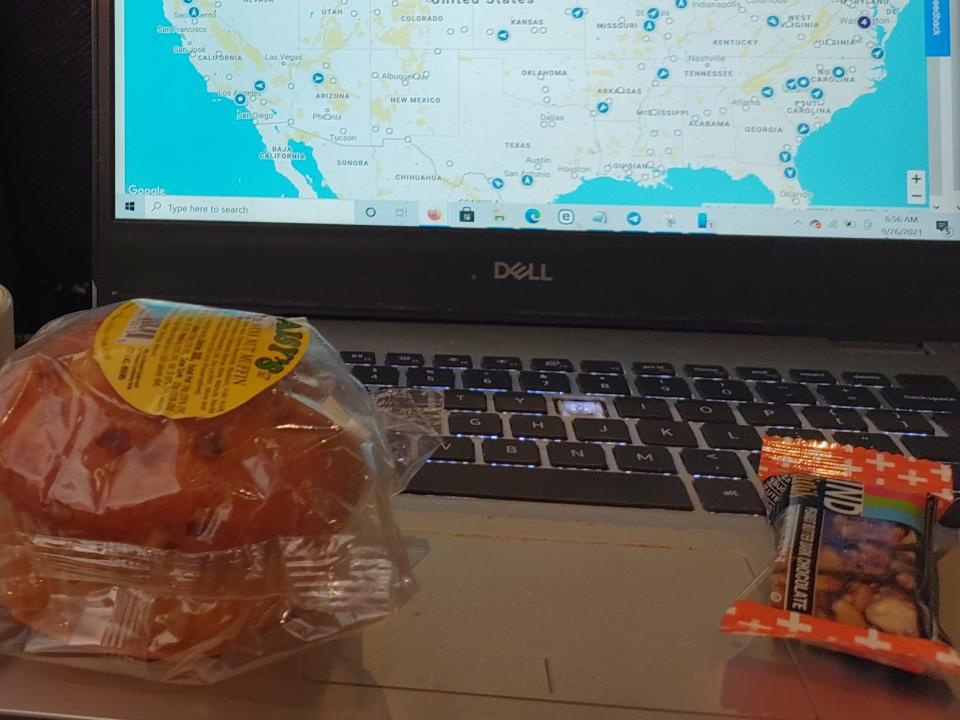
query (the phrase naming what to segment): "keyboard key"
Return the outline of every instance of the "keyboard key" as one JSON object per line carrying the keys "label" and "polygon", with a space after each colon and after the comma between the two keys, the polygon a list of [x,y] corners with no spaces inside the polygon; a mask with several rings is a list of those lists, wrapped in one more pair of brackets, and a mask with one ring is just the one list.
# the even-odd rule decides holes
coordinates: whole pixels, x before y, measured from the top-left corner
{"label": "keyboard key", "polygon": [[866,448],[892,454],[898,454],[901,452],[894,442],[892,438],[886,435],[874,433],[835,432],[833,435],[834,442],[844,445],[848,445]]}
{"label": "keyboard key", "polygon": [[444,405],[447,410],[484,411],[487,409],[487,400],[483,393],[467,391],[446,391],[444,394]]}
{"label": "keyboard key", "polygon": [[670,363],[658,362],[635,362],[632,367],[635,374],[639,376],[668,377],[673,377],[676,373],[674,366]]}
{"label": "keyboard key", "polygon": [[570,381],[567,375],[556,372],[540,372],[526,371],[520,373],[519,377],[521,390],[528,391],[567,393],[571,392],[571,386]]}
{"label": "keyboard key", "polygon": [[688,364],[684,366],[684,373],[692,378],[715,379],[727,379],[729,375],[728,371],[720,365],[710,365]]}
{"label": "keyboard key", "polygon": [[867,431],[867,424],[856,410],[836,408],[808,407],[802,411],[806,419],[813,427],[822,429]]}
{"label": "keyboard key", "polygon": [[871,408],[881,408],[881,403],[871,390],[865,387],[861,387],[834,385],[823,385],[818,388],[817,392],[825,404],[840,407]]}
{"label": "keyboard key", "polygon": [[519,440],[484,440],[482,444],[482,450],[484,461],[489,464],[522,465],[528,466],[532,465],[537,466],[541,465],[540,451],[536,443]]}
{"label": "keyboard key", "polygon": [[693,395],[686,381],[680,378],[648,377],[638,377],[636,380],[637,388],[640,395],[645,397],[666,398],[689,398]]}
{"label": "keyboard key", "polygon": [[620,469],[625,471],[640,472],[673,474],[677,472],[676,466],[672,455],[666,448],[658,447],[637,447],[617,446],[613,451],[616,462]]}
{"label": "keyboard key", "polygon": [[503,432],[502,420],[499,415],[488,413],[451,413],[448,417],[449,430],[452,435],[502,436]]}
{"label": "keyboard key", "polygon": [[738,404],[737,409],[743,417],[746,423],[756,426],[773,426],[800,427],[801,423],[799,418],[793,410],[787,405],[762,404],[757,403]]}
{"label": "keyboard key", "polygon": [[942,412],[952,414],[960,414],[960,397],[955,395],[931,394],[895,388],[887,388],[882,391],[882,395],[894,409],[923,411]]}
{"label": "keyboard key", "polygon": [[937,415],[935,419],[938,425],[948,434],[954,436],[960,436],[960,416],[952,415]]}
{"label": "keyboard key", "polygon": [[607,462],[602,446],[582,443],[556,442],[548,444],[547,449],[548,457],[552,465],[556,467],[601,470],[607,468]]}
{"label": "keyboard key", "polygon": [[585,394],[618,395],[630,395],[630,390],[626,378],[620,375],[606,375],[580,374],[578,377],[578,384],[581,390]]}
{"label": "keyboard key", "polygon": [[707,512],[761,515],[765,514],[765,508],[753,484],[747,480],[725,480],[709,478],[695,478],[694,487],[702,505]]}
{"label": "keyboard key", "polygon": [[452,466],[440,463],[427,464],[415,477],[406,492],[422,494],[612,506],[690,511],[693,506],[683,482],[678,477],[663,475],[646,475],[578,470],[538,469],[483,466],[479,465]]}
{"label": "keyboard key", "polygon": [[407,385],[411,387],[426,387],[454,389],[456,384],[456,377],[452,370],[421,367],[412,367],[407,370],[406,379]]}
{"label": "keyboard key", "polygon": [[348,351],[343,351],[341,354],[341,358],[344,363],[352,365],[376,365],[376,354],[372,352]]}
{"label": "keyboard key", "polygon": [[756,473],[759,473],[759,468],[761,456],[761,453],[757,452],[752,452],[748,454],[748,463]]}
{"label": "keyboard key", "polygon": [[617,361],[595,360],[585,360],[581,362],[581,371],[585,373],[620,375],[624,372],[621,363]]}
{"label": "keyboard key", "polygon": [[619,397],[614,400],[614,405],[619,415],[625,418],[642,418],[672,420],[673,418],[669,404],[662,400],[630,397]]}
{"label": "keyboard key", "polygon": [[755,387],[761,399],[769,403],[792,405],[815,405],[816,401],[809,389],[803,385],[795,383],[757,383]]}
{"label": "keyboard key", "polygon": [[826,439],[824,434],[817,430],[802,428],[788,428],[772,427],[765,430],[765,435],[779,437],[818,441]]}
{"label": "keyboard key", "polygon": [[702,398],[710,400],[719,400],[745,402],[753,401],[754,397],[749,388],[744,382],[736,380],[701,380],[695,380],[695,387]]}
{"label": "keyboard key", "polygon": [[434,355],[434,366],[441,368],[451,368],[468,369],[473,367],[473,361],[471,357],[467,355],[443,354]]}
{"label": "keyboard key", "polygon": [[959,396],[960,392],[954,382],[945,376],[937,375],[911,374],[897,374],[896,379],[900,386],[907,390],[936,395],[946,395]]}
{"label": "keyboard key", "polygon": [[905,433],[934,434],[934,428],[920,413],[908,411],[873,410],[867,413],[867,417],[874,423],[878,430],[885,432]]}
{"label": "keyboard key", "polygon": [[392,366],[421,366],[425,364],[424,357],[421,353],[388,353],[386,357],[386,364]]}
{"label": "keyboard key", "polygon": [[676,406],[682,419],[689,422],[720,423],[736,423],[733,412],[727,404],[721,402],[690,400],[677,401]]}
{"label": "keyboard key", "polygon": [[378,386],[386,386],[395,387],[399,385],[400,374],[398,369],[394,367],[378,366],[359,365],[352,368],[353,375],[365,385]]}
{"label": "keyboard key", "polygon": [[512,378],[509,372],[505,371],[489,370],[465,370],[462,375],[462,381],[465,388],[481,390],[491,390],[508,391],[513,390],[513,385]]}
{"label": "keyboard key", "polygon": [[887,376],[881,373],[867,372],[844,372],[842,376],[845,382],[852,385],[872,387],[885,387],[890,386],[891,382]]}
{"label": "keyboard key", "polygon": [[480,365],[485,369],[498,370],[514,370],[518,371],[523,369],[522,361],[518,357],[508,356],[484,356]]}
{"label": "keyboard key", "polygon": [[779,371],[773,368],[759,367],[737,367],[737,374],[742,380],[746,380],[770,382],[780,382],[782,377]]}
{"label": "keyboard key", "polygon": [[909,454],[917,458],[954,463],[960,462],[960,437],[912,436],[906,435],[901,437],[901,441]]}
{"label": "keyboard key", "polygon": [[451,462],[475,462],[475,449],[473,441],[469,438],[463,437],[444,437],[441,441],[440,446],[432,455],[431,460],[435,460]]}
{"label": "keyboard key", "polygon": [[735,453],[718,450],[704,450],[688,448],[681,450],[681,459],[688,472],[693,475],[738,478],[746,478],[747,474],[739,458]]}
{"label": "keyboard key", "polygon": [[494,395],[494,407],[497,412],[547,414],[547,406],[546,399],[541,395],[522,393],[498,393]]}
{"label": "keyboard key", "polygon": [[836,379],[833,374],[829,371],[821,369],[793,369],[789,371],[791,379],[798,383],[825,384],[836,384]]}
{"label": "keyboard key", "polygon": [[688,424],[681,422],[650,420],[638,420],[637,425],[637,430],[641,440],[645,445],[680,447],[697,447],[697,441],[692,429]]}
{"label": "keyboard key", "polygon": [[711,448],[737,450],[759,450],[761,446],[761,438],[755,429],[749,426],[732,424],[706,424],[700,429],[707,443]]}
{"label": "keyboard key", "polygon": [[572,362],[566,359],[552,358],[536,358],[532,360],[531,366],[534,371],[559,372],[573,372],[575,368]]}
{"label": "keyboard key", "polygon": [[509,420],[512,433],[515,437],[524,437],[557,440],[563,440],[567,439],[566,425],[561,418],[554,416],[514,415]]}
{"label": "keyboard key", "polygon": [[620,443],[630,443],[630,438],[628,427],[623,421],[611,419],[600,419],[578,418],[572,422],[575,437],[579,440],[584,441]]}

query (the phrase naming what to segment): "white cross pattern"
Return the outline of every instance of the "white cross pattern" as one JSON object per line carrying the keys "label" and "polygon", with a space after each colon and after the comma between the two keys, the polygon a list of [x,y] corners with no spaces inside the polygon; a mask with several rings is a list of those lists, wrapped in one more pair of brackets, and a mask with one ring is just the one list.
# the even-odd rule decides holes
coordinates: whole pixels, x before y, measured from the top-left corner
{"label": "white cross pattern", "polygon": [[852,459],[848,458],[845,461],[842,467],[845,473],[851,476],[864,470],[864,467],[854,466]]}
{"label": "white cross pattern", "polygon": [[757,632],[761,630],[769,630],[773,629],[772,626],[767,626],[757,619],[755,618],[748,622],[741,620],[736,623],[743,628],[751,632]]}
{"label": "white cross pattern", "polygon": [[912,487],[916,487],[919,484],[924,484],[928,482],[928,478],[917,474],[915,469],[911,468],[907,474],[903,475],[898,475],[899,479],[907,481]]}
{"label": "white cross pattern", "polygon": [[873,650],[881,650],[888,651],[892,649],[892,644],[886,641],[880,640],[879,633],[875,628],[870,628],[866,636],[858,636],[854,638],[854,643],[862,645]]}
{"label": "white cross pattern", "polygon": [[869,464],[874,465],[877,471],[882,473],[885,469],[894,467],[895,463],[886,460],[884,453],[878,453],[875,457],[867,460],[866,463]]}
{"label": "white cross pattern", "polygon": [[955,650],[951,648],[947,651],[941,652],[934,656],[937,661],[947,665],[960,666],[960,657]]}
{"label": "white cross pattern", "polygon": [[798,633],[803,632],[808,633],[812,631],[813,629],[812,625],[802,622],[801,619],[800,614],[796,612],[791,612],[788,621],[780,618],[776,621],[777,625],[785,628],[792,633]]}
{"label": "white cross pattern", "polygon": [[946,481],[948,477],[952,476],[952,470],[950,466],[945,464],[940,464],[937,468],[930,471],[930,474],[939,477],[942,481]]}

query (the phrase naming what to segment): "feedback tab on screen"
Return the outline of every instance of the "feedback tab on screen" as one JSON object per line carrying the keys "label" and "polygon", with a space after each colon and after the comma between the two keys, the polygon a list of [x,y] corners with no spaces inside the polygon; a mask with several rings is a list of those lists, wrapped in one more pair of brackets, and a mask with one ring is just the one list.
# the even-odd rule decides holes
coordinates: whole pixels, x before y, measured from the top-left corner
{"label": "feedback tab on screen", "polygon": [[949,0],[925,0],[925,45],[927,57],[950,57],[950,33]]}

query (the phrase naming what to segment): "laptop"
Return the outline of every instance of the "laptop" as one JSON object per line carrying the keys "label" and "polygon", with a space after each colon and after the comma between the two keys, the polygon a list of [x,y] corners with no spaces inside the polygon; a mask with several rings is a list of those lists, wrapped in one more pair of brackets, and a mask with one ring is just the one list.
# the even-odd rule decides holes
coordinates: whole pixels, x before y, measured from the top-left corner
{"label": "laptop", "polygon": [[[148,295],[310,316],[364,385],[437,389],[446,400],[443,445],[396,503],[398,519],[418,557],[419,592],[397,616],[364,632],[209,688],[170,687],[11,659],[0,661],[0,709],[15,716],[151,719],[168,717],[293,718],[677,718],[957,718],[958,686],[785,642],[720,635],[722,612],[769,562],[773,546],[756,483],[757,450],[765,433],[823,439],[960,462],[960,294],[956,280],[960,251],[960,78],[956,5],[936,0],[892,0],[886,3],[718,3],[707,0],[632,2],[429,2],[409,0],[97,0],[93,3],[97,83],[95,285],[99,304]],[[960,637],[959,603],[944,602],[944,628]],[[944,598],[959,598],[957,577],[944,567]]]}

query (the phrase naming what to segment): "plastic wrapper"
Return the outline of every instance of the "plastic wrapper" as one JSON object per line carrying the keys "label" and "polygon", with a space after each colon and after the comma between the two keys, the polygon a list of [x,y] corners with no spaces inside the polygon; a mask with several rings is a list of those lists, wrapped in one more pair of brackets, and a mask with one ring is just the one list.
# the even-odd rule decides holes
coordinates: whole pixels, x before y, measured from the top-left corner
{"label": "plastic wrapper", "polygon": [[917,673],[960,674],[960,658],[938,625],[935,550],[939,546],[937,521],[955,500],[951,466],[849,446],[784,438],[765,438],[759,473],[769,505],[769,516],[776,535],[777,553],[773,563],[725,613],[721,627],[724,632],[796,639]]}
{"label": "plastic wrapper", "polygon": [[0,653],[172,682],[211,683],[379,620],[396,610],[416,589],[408,558],[389,503],[439,444],[440,397],[390,390],[371,398],[341,362],[337,353],[304,321],[153,301],[135,301],[63,318],[48,326],[0,368]]}

